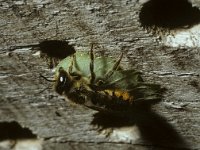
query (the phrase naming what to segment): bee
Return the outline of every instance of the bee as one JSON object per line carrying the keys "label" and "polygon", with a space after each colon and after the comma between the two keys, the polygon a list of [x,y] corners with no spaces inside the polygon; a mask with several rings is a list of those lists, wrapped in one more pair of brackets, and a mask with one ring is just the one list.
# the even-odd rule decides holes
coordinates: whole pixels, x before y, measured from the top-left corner
{"label": "bee", "polygon": [[101,112],[125,112],[134,109],[135,105],[141,102],[153,100],[157,100],[161,98],[159,92],[158,93],[159,86],[155,84],[149,84],[144,82],[141,76],[141,73],[133,69],[128,70],[124,69],[120,64],[123,54],[116,60],[110,57],[95,57],[93,50],[93,44],[89,52],[77,52],[71,56],[64,59],[60,62],[56,68],[55,75],[55,85],[54,87],[56,92],[61,95],[66,96],[69,100],[73,102]]}

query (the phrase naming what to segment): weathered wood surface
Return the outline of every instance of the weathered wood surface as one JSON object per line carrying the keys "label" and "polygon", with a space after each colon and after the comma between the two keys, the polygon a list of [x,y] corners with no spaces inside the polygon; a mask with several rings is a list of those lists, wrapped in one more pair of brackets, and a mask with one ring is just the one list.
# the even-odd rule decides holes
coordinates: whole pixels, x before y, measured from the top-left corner
{"label": "weathered wood surface", "polygon": [[[170,27],[166,25],[160,29],[157,27],[148,27],[144,28],[141,24],[146,14],[140,18],[142,11],[144,11],[145,1],[131,1],[127,0],[121,1],[106,1],[70,0],[66,1],[62,0],[38,0],[30,1],[20,0],[16,1],[6,0],[1,0],[0,3],[0,44],[0,57],[1,61],[0,68],[0,122],[5,122],[16,121],[22,126],[28,128],[40,138],[44,139],[43,145],[44,149],[106,149],[170,149],[175,148],[196,149],[200,149],[200,76],[200,61],[198,23],[199,10],[200,4],[199,0],[194,0],[186,6],[190,8],[188,14],[193,16],[195,21]],[[124,52],[123,64],[129,67],[134,67],[141,71],[144,75],[145,80],[160,84],[167,89],[163,99],[160,103],[154,106],[151,111],[139,111],[128,121],[124,119],[116,121],[108,125],[106,129],[98,132],[95,128],[94,123],[102,124],[111,118],[94,117],[95,111],[67,103],[51,89],[40,92],[52,84],[39,77],[40,72],[41,74],[52,77],[52,72],[45,61],[37,55],[38,48],[32,46],[46,39],[66,40],[75,45],[76,50],[89,50],[91,42],[96,43],[96,52],[104,51],[108,55],[115,57]],[[191,32],[191,36],[181,44],[177,45],[172,42],[166,41],[167,37],[172,36],[180,32],[189,32],[194,24],[197,29],[197,35]],[[168,4],[174,5],[174,1],[168,1]],[[118,122],[123,124],[118,128]],[[187,2],[178,0],[178,3]],[[182,26],[187,26],[187,28],[182,28]],[[107,132],[111,134],[105,136]],[[194,13],[190,13],[194,9]],[[156,2],[156,0],[149,2]]]}

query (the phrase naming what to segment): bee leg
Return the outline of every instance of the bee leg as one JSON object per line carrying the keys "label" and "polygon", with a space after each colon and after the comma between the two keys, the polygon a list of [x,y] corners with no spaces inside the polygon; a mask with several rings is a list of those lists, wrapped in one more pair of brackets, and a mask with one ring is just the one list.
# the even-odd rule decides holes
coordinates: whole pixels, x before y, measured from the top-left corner
{"label": "bee leg", "polygon": [[[72,77],[74,78],[72,79],[79,80],[81,79],[81,75],[78,67],[76,66],[78,66],[76,62],[76,56],[75,53],[72,57],[71,63],[68,69],[69,75]],[[73,72],[73,68],[75,67],[77,71],[75,72]]]}
{"label": "bee leg", "polygon": [[91,75],[90,84],[93,84],[95,79],[94,66],[94,57],[93,48],[93,44],[92,44],[90,52],[90,60],[91,58],[90,67],[90,71]]}
{"label": "bee leg", "polygon": [[107,79],[113,75],[111,74],[115,73],[113,72],[117,70],[123,56],[123,53],[122,53],[119,58],[113,66],[113,68],[106,73],[105,78],[106,79]]}
{"label": "bee leg", "polygon": [[68,69],[69,74],[72,74],[72,72],[75,60],[75,55],[73,55],[72,58],[71,63]]}

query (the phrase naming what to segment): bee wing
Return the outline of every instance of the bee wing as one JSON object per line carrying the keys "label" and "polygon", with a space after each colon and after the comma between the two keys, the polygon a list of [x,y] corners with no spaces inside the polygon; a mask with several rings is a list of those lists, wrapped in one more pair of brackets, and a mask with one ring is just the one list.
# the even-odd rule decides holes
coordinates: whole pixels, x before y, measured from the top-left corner
{"label": "bee wing", "polygon": [[143,102],[147,103],[147,101],[152,104],[154,104],[160,101],[162,97],[162,91],[163,93],[161,86],[157,84],[153,84],[142,82],[144,83],[139,83],[134,89],[130,89],[129,93],[132,95],[134,95],[136,99],[135,98],[135,102]]}
{"label": "bee wing", "polygon": [[132,88],[138,85],[138,84],[143,82],[143,79],[141,77],[141,73],[134,70],[116,70],[118,71],[114,71],[114,72],[110,78],[105,79],[103,78],[97,79],[97,81],[100,80],[102,80],[104,84],[100,85],[99,88],[104,89],[112,88],[119,89],[123,89],[127,90]]}
{"label": "bee wing", "polygon": [[126,91],[136,99],[134,100],[160,100],[161,98],[161,89],[160,85],[156,84],[145,83],[142,78],[141,75],[141,73],[134,70],[117,70],[119,71],[115,71],[112,76],[108,79],[104,79],[104,85],[103,83],[100,87],[99,85],[100,90],[111,89],[122,89]]}

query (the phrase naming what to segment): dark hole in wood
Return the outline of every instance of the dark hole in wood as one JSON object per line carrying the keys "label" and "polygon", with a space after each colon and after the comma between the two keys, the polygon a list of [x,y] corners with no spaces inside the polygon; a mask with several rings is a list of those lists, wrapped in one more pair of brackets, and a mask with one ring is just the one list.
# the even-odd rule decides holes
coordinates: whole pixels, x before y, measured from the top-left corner
{"label": "dark hole in wood", "polygon": [[197,7],[193,7],[191,3],[187,0],[150,0],[144,4],[139,15],[140,21],[143,27],[151,27],[155,26],[156,27],[160,27],[170,29],[175,29],[185,27],[189,27],[193,25],[198,24],[200,21],[200,11]]}
{"label": "dark hole in wood", "polygon": [[75,51],[74,47],[67,42],[68,41],[51,40],[46,40],[48,41],[44,41],[39,44],[40,49],[42,53],[46,54],[50,57],[54,58],[63,59],[68,56],[74,53],[75,53]]}
{"label": "dark hole in wood", "polygon": [[37,138],[37,136],[32,133],[28,128],[24,128],[18,123],[14,121],[12,122],[4,122],[0,123],[0,141],[10,139],[28,139]]}

